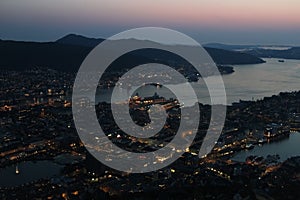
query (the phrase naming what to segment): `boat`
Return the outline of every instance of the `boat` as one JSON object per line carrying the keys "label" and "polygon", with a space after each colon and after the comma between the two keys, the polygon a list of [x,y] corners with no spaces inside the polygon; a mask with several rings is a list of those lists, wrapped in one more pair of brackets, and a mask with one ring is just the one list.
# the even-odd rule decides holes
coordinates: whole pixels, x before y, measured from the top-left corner
{"label": "boat", "polygon": [[18,174],[20,174],[20,171],[17,164],[16,166],[15,173]]}
{"label": "boat", "polygon": [[248,144],[244,147],[247,149],[253,149],[254,147],[254,145],[252,144]]}
{"label": "boat", "polygon": [[159,83],[150,83],[149,85],[156,86],[154,87],[162,88],[160,87],[164,86]]}
{"label": "boat", "polygon": [[278,60],[278,62],[282,62],[282,63],[286,61],[282,60]]}
{"label": "boat", "polygon": [[266,140],[264,139],[259,139],[258,142],[260,144],[262,144],[266,142]]}

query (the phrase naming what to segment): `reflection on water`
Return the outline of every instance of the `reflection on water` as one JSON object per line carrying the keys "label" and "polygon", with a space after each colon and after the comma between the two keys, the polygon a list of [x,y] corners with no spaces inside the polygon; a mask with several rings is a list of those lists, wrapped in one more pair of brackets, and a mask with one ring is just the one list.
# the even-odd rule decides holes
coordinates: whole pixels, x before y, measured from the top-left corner
{"label": "reflection on water", "polygon": [[[259,99],[268,96],[272,96],[284,91],[291,91],[300,90],[300,60],[286,60],[282,63],[277,61],[279,59],[264,59],[268,62],[262,64],[244,65],[234,66],[235,73],[223,76],[225,86],[227,95],[227,100],[228,104],[239,101],[240,99],[245,100]],[[138,91],[141,96],[152,96],[156,92],[160,95],[167,98],[174,97],[165,87],[146,86]],[[203,80],[202,79],[195,83],[191,83],[197,94],[198,98],[201,103],[210,103],[209,93]],[[96,99],[97,102],[102,101],[110,102],[110,95],[113,89],[103,89],[98,92]],[[184,90],[182,85],[177,85],[176,87],[177,91],[184,97],[185,105],[195,101],[195,99],[191,99],[190,95],[190,91]],[[119,92],[129,94],[135,93],[135,88],[133,88],[129,91],[120,88],[116,88]]]}
{"label": "reflection on water", "polygon": [[18,165],[19,174],[16,173],[16,165],[8,166],[10,167],[0,168],[0,187],[7,187],[21,185],[29,182],[38,180],[44,178],[49,178],[56,175],[59,175],[60,171],[63,167],[63,166],[54,163],[50,161],[41,161],[33,162],[29,161],[31,162],[23,162],[19,164]]}
{"label": "reflection on water", "polygon": [[295,156],[300,155],[300,145],[299,147],[300,141],[300,132],[295,132],[297,133],[292,133],[287,137],[277,141],[275,141],[271,143],[267,143],[261,146],[255,146],[255,148],[248,150],[242,151],[233,156],[232,159],[233,160],[244,162],[247,157],[252,155],[257,156],[261,156],[265,157],[268,155],[273,155],[278,154],[280,157],[280,161],[284,161],[291,157]]}

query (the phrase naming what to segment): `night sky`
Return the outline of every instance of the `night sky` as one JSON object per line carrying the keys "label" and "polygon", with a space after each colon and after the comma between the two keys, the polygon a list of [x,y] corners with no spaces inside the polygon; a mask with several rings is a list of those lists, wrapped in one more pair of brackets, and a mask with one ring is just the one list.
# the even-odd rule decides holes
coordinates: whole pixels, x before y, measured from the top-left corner
{"label": "night sky", "polygon": [[202,43],[215,42],[241,44],[281,44],[300,45],[300,0],[294,0],[187,0],[183,1],[167,0],[59,0],[1,0],[0,5],[0,22],[1,28],[0,35],[0,39],[26,40],[43,41],[55,40],[69,33],[74,33],[83,35],[89,37],[105,38],[122,31],[132,28],[148,26],[156,26],[174,29],[182,32],[191,36]]}

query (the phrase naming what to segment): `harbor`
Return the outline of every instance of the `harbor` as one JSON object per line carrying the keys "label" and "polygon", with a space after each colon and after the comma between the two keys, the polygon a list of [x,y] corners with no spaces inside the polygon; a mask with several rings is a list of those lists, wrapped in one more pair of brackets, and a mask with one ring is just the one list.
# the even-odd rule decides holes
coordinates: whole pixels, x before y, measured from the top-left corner
{"label": "harbor", "polygon": [[245,162],[248,157],[251,156],[265,157],[270,156],[278,155],[279,157],[279,161],[284,161],[291,157],[299,155],[300,153],[299,145],[300,141],[300,133],[298,132],[292,132],[286,137],[285,137],[275,140],[270,141],[263,144],[253,146],[255,147],[249,150],[243,150],[233,155],[232,160],[241,162]]}

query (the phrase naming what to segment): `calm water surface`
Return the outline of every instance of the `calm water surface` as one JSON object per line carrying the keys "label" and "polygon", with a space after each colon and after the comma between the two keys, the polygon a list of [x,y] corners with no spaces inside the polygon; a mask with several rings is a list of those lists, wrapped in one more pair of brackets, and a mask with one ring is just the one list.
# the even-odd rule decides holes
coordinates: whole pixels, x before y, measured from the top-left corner
{"label": "calm water surface", "polygon": [[[242,100],[254,100],[280,93],[279,92],[300,90],[300,60],[285,60],[285,63],[278,62],[278,59],[263,59],[268,62],[262,64],[244,65],[234,66],[235,73],[223,76],[224,83],[226,90],[228,104]],[[146,86],[138,90],[140,96],[152,96],[156,92],[160,95],[166,97],[174,97],[170,91],[164,87],[160,88],[157,88],[153,86]],[[210,104],[210,98],[203,80],[202,79],[195,83],[191,83],[197,94],[199,102]],[[195,102],[197,99],[191,99],[190,92],[182,85],[176,85],[175,87],[180,94],[184,97],[184,104],[188,105]],[[101,89],[96,96],[96,102],[103,101],[110,102],[110,96],[113,89]],[[124,94],[135,94],[137,88],[133,88],[129,91],[121,88],[116,88],[117,91]],[[120,99],[116,99],[113,101],[121,101]],[[212,79],[215,77],[210,77],[206,79]]]}
{"label": "calm water surface", "polygon": [[22,184],[38,180],[42,178],[49,178],[59,174],[63,166],[57,164],[51,161],[39,161],[35,162],[27,161],[18,164],[18,168],[20,172],[19,174],[16,174],[16,165],[12,165],[4,168],[0,168],[0,187],[6,187],[22,185]]}
{"label": "calm water surface", "polygon": [[273,155],[278,154],[280,157],[280,161],[284,161],[293,156],[299,156],[300,154],[300,145],[299,147],[300,141],[300,132],[295,132],[297,133],[292,133],[287,137],[283,139],[269,143],[267,143],[261,146],[255,146],[253,149],[249,150],[242,151],[238,153],[232,157],[232,160],[240,161],[244,162],[247,157],[252,155],[257,156],[261,156],[265,157],[268,155]]}

